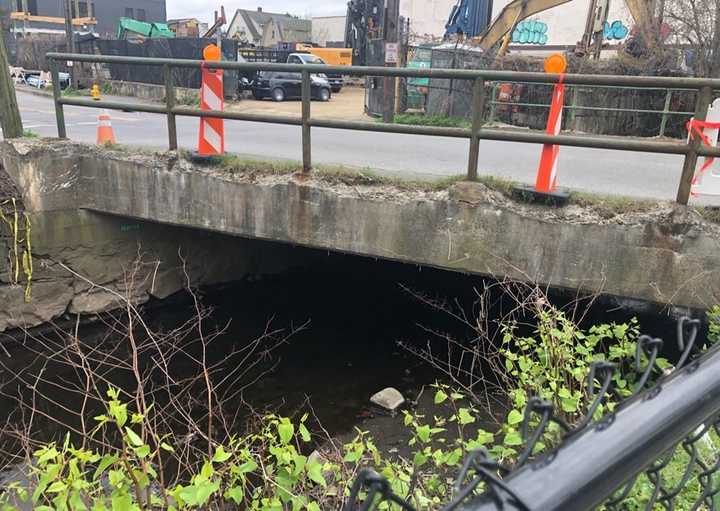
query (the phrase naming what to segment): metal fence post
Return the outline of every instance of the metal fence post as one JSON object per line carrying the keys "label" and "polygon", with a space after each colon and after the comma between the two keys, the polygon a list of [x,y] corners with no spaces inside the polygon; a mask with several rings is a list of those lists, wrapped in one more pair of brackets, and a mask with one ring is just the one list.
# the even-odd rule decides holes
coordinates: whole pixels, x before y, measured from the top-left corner
{"label": "metal fence post", "polygon": [[311,155],[311,127],[310,123],[311,109],[311,77],[309,72],[303,70],[302,75],[302,140],[303,172],[309,172],[312,166]]}
{"label": "metal fence post", "polygon": [[478,177],[479,149],[480,141],[479,132],[483,124],[483,120],[486,98],[484,78],[480,77],[474,80],[473,88],[472,121],[469,158],[467,177],[468,181],[476,181]]}
{"label": "metal fence post", "polygon": [[[692,182],[697,164],[698,156],[697,152],[702,142],[699,136],[695,136],[691,130],[688,143],[688,151],[686,154],[681,178],[676,201],[682,205],[688,205]],[[709,106],[712,100],[713,89],[709,85],[701,88],[698,94],[694,119],[698,121],[706,121]]]}
{"label": "metal fence post", "polygon": [[164,67],[165,89],[165,94],[167,114],[169,149],[171,151],[177,150],[178,146],[177,134],[176,117],[172,112],[175,106],[176,99],[175,96],[174,80],[173,79],[172,68],[169,64],[165,64]]}
{"label": "metal fence post", "polygon": [[53,95],[55,107],[56,119],[58,135],[59,138],[63,139],[67,138],[66,126],[65,123],[63,106],[60,102],[61,94],[61,87],[57,62],[54,58],[50,58],[49,60],[53,90]]}
{"label": "metal fence post", "polygon": [[497,82],[493,82],[492,90],[491,94],[490,103],[490,109],[488,122],[490,123],[494,122],[496,115],[496,108],[497,108],[496,104],[498,96],[498,86]]}
{"label": "metal fence post", "polygon": [[667,89],[663,113],[660,127],[660,131],[659,136],[662,137],[665,135],[668,120],[668,116],[670,109],[673,92],[672,89]]}

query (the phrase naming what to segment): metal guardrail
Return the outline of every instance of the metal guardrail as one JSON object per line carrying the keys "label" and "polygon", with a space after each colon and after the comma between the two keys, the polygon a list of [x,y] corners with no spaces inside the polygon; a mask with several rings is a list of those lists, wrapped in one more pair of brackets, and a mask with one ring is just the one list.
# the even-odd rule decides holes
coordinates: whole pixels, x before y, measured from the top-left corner
{"label": "metal guardrail", "polygon": [[[558,449],[533,459],[529,456],[551,421],[556,420],[551,405],[538,399],[529,399],[523,424],[529,424],[534,417],[540,425],[535,431],[524,431],[525,449],[520,465],[509,471],[490,459],[485,452],[477,451],[470,456],[456,481],[453,501],[440,509],[446,511],[588,511],[602,507],[609,510],[641,509],[716,510],[720,505],[720,444],[716,444],[720,430],[720,346],[716,346],[701,354],[696,353],[699,321],[682,318],[678,326],[678,348],[682,354],[672,374],[647,385],[663,345],[662,340],[643,336],[638,340],[637,367],[640,374],[635,394],[597,422],[592,420],[592,410],[613,392],[611,383],[614,367],[606,362],[595,362],[588,383],[599,381],[603,385],[580,428],[568,431]],[[362,487],[390,502],[398,503],[386,480],[367,470],[356,483],[354,497]],[[677,453],[682,455],[671,477],[663,473]],[[644,485],[646,491],[641,505],[633,491],[636,485]],[[645,354],[649,362],[645,368],[640,365],[641,353]],[[415,510],[405,501],[402,509]],[[354,508],[352,501],[345,511]],[[683,492],[683,504],[678,503]],[[361,509],[376,509],[371,505]],[[702,452],[703,442],[708,447]]]}
{"label": "metal guardrail", "polygon": [[[663,110],[655,110],[635,108],[622,108],[603,106],[596,106],[576,105],[578,89],[600,88],[604,89],[613,88],[628,90],[637,90],[633,87],[597,86],[583,85],[585,86],[568,86],[569,92],[570,104],[565,105],[565,110],[569,111],[571,125],[577,112],[609,112],[620,113],[653,114],[660,116],[661,121],[659,127],[658,137],[664,137],[666,133],[669,117],[692,117],[695,112],[671,110],[673,96],[677,93],[693,91],[693,89],[681,88],[644,88],[645,91],[665,92]],[[497,114],[497,107],[521,107],[550,109],[551,104],[510,101],[499,100],[500,84],[495,84],[492,89],[490,107],[489,122],[493,122]],[[526,82],[513,82],[515,84],[530,85]]]}
{"label": "metal guardrail", "polygon": [[[694,117],[701,121],[705,120],[714,90],[720,90],[720,79],[594,75],[553,75],[538,73],[488,70],[422,69],[382,67],[370,67],[228,62],[207,62],[196,60],[130,57],[80,54],[47,53],[54,84],[58,81],[58,61],[163,66],[165,73],[166,101],[163,106],[123,102],[99,101],[83,98],[62,97],[59,88],[53,88],[59,138],[67,138],[63,107],[68,105],[117,110],[128,110],[167,115],[169,148],[173,150],[178,148],[176,122],[176,116],[206,117],[302,126],[303,169],[308,172],[312,169],[311,146],[311,128],[315,127],[432,136],[463,138],[470,140],[467,175],[468,180],[477,180],[480,140],[490,140],[640,152],[683,155],[685,159],[678,189],[676,202],[686,205],[689,200],[692,180],[699,156],[720,157],[720,148],[703,146],[699,137],[691,138],[688,143],[639,140],[607,136],[551,135],[544,132],[531,132],[508,129],[485,128],[483,115],[487,101],[486,83],[495,82],[520,82],[553,84],[623,86],[642,88],[685,88],[699,91]],[[376,123],[372,122],[316,119],[311,116],[311,75],[318,73],[340,73],[346,75],[397,78],[441,78],[473,81],[472,124],[471,129],[427,126],[414,126]],[[172,68],[202,68],[246,71],[281,71],[302,73],[302,113],[300,117],[199,110],[201,109],[176,107]]]}

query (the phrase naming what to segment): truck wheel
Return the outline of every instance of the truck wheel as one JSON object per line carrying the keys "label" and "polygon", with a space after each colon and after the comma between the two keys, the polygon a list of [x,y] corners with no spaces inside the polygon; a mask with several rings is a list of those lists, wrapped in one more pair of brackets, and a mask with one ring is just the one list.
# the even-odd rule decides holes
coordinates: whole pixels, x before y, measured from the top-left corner
{"label": "truck wheel", "polygon": [[330,89],[326,88],[321,88],[318,93],[318,98],[320,101],[325,102],[329,101],[331,97],[331,93]]}
{"label": "truck wheel", "polygon": [[281,88],[277,88],[272,90],[272,96],[273,100],[277,102],[281,102],[285,100],[285,91]]}

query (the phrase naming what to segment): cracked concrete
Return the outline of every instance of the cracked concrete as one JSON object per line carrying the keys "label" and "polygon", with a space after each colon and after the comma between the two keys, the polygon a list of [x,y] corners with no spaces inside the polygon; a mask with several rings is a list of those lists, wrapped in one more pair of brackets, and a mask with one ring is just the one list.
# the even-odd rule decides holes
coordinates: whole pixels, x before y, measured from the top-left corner
{"label": "cracked concrete", "polygon": [[[311,177],[253,172],[231,173],[194,165],[172,153],[129,153],[61,141],[6,141],[0,148],[2,163],[22,192],[25,205],[36,221],[33,237],[37,258],[50,260],[39,279],[56,284],[59,297],[45,313],[35,313],[34,320],[67,311],[91,313],[117,305],[111,293],[89,286],[61,265],[117,292],[123,287],[123,276],[140,252],[145,256],[134,300],[168,296],[185,285],[178,249],[188,263],[193,284],[228,281],[250,273],[273,272],[298,262],[289,246],[300,245],[479,274],[537,282],[544,285],[590,293],[601,292],[628,300],[653,302],[680,307],[705,308],[715,304],[720,286],[720,226],[706,221],[696,212],[667,202],[613,212],[593,205],[573,205],[560,209],[519,204],[478,183],[458,183],[443,191],[381,184],[346,183],[316,174]],[[18,322],[0,314],[0,330]]]}

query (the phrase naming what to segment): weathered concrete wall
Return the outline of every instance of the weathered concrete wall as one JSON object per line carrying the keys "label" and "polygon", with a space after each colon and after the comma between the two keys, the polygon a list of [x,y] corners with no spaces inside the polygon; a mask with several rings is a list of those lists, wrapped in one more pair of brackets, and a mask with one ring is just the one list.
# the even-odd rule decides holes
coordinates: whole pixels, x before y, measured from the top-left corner
{"label": "weathered concrete wall", "polygon": [[[655,210],[641,213],[613,214],[573,205],[561,210],[516,204],[478,184],[460,183],[448,191],[410,191],[384,186],[330,184],[321,178],[220,173],[197,167],[170,155],[140,156],[57,143],[38,142],[37,153],[23,156],[6,143],[3,158],[17,161],[15,173],[29,209],[46,211],[71,199],[79,208],[168,224],[198,228],[242,237],[283,242],[500,277],[508,277],[558,287],[681,306],[703,308],[716,303],[720,282],[720,227],[704,222],[693,210],[660,203]],[[69,153],[76,160],[72,176],[59,172],[54,176],[30,163],[45,158],[60,159]],[[55,228],[51,230],[65,240],[64,229]],[[232,246],[231,237],[216,246]],[[87,235],[82,244],[89,244],[93,235]]]}
{"label": "weathered concrete wall", "polygon": [[187,287],[235,281],[251,275],[276,273],[302,263],[288,246],[231,238],[214,233],[101,214],[79,209],[91,188],[82,186],[90,166],[85,162],[77,146],[57,146],[52,151],[38,151],[27,145],[6,143],[0,151],[2,165],[23,191],[32,226],[32,247],[34,266],[31,302],[24,302],[24,285],[12,285],[6,271],[8,246],[0,240],[0,299],[0,331],[10,328],[39,325],[67,313],[97,313],[119,307],[121,296],[129,296],[135,303],[143,303],[152,297],[161,299]]}

